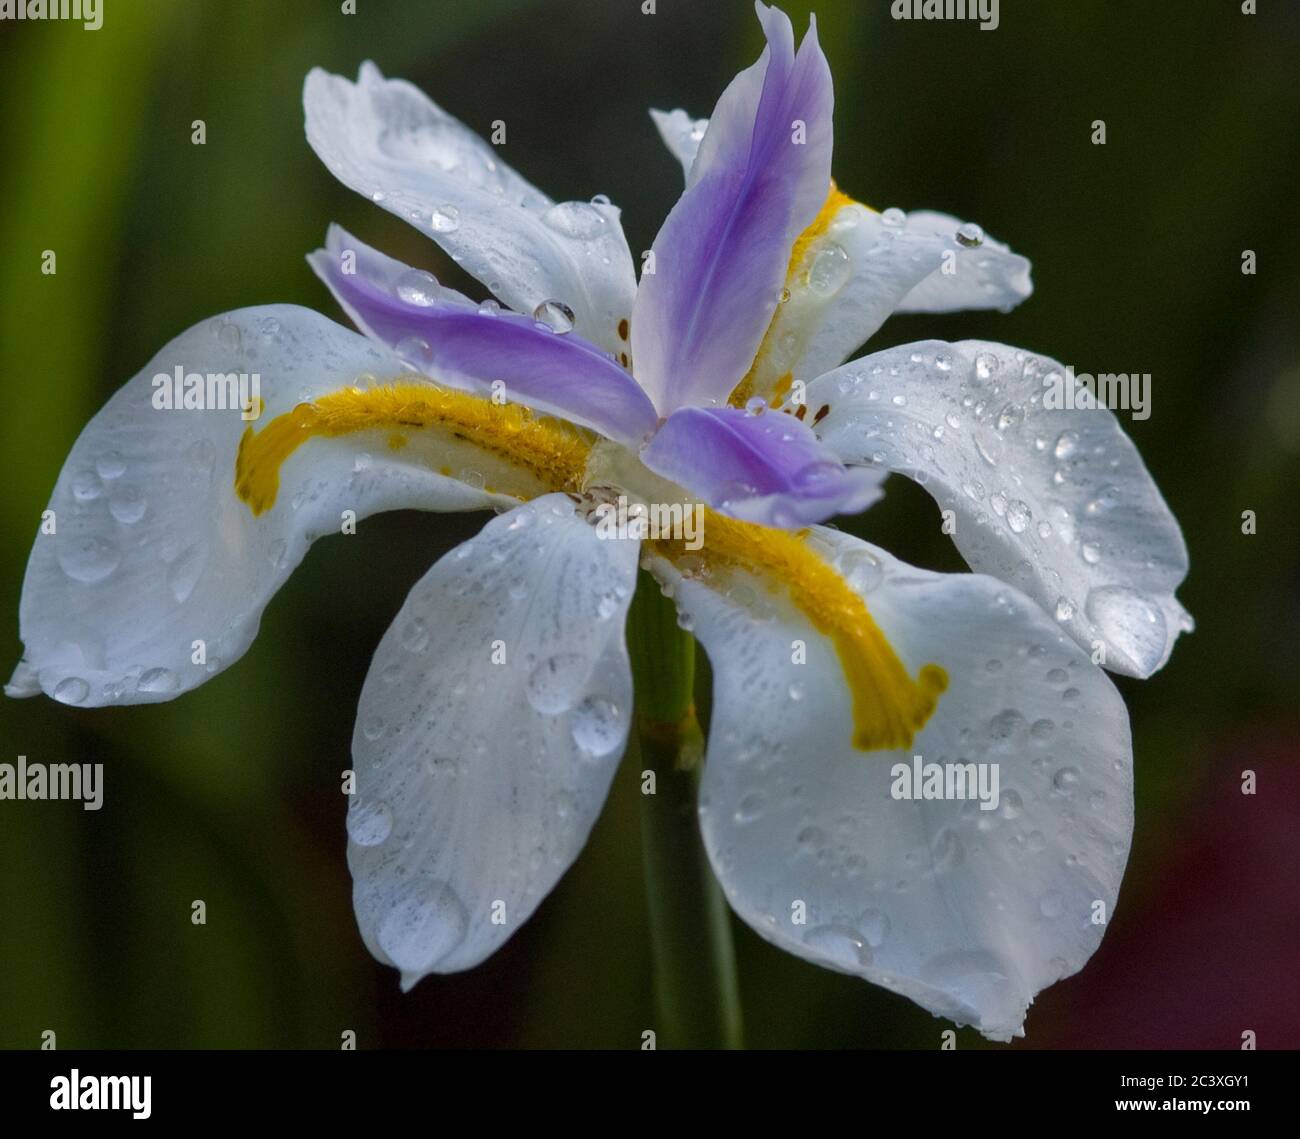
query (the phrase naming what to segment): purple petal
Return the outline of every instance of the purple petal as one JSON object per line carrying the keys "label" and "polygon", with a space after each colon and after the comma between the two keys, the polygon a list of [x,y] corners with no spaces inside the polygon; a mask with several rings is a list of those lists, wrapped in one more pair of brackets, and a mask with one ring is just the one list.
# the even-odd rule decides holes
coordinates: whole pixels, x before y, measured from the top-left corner
{"label": "purple petal", "polygon": [[[778,303],[795,240],[817,216],[830,186],[833,94],[829,69],[812,25],[796,55],[792,25],[782,12],[757,4],[769,45],[756,64],[738,75],[721,96],[690,173],[689,184],[654,241],[653,274],[648,266],[639,286],[631,327],[636,374],[663,414],[687,404],[722,403],[750,367]],[[805,124],[800,137],[795,122]]]}
{"label": "purple petal", "polygon": [[649,399],[629,374],[600,349],[571,332],[560,332],[537,320],[501,309],[494,301],[478,306],[452,290],[442,288],[430,274],[415,270],[368,247],[336,225],[330,228],[326,248],[309,255],[309,263],[355,322],[371,338],[387,346],[413,368],[445,385],[490,396],[495,382],[504,383],[506,399],[590,428],[622,443],[636,443],[655,427],[657,416]]}
{"label": "purple petal", "polygon": [[774,412],[754,415],[733,407],[715,408],[682,408],[670,416],[640,454],[643,463],[651,470],[701,496],[724,513],[748,521],[781,528],[795,528],[819,522],[835,514],[856,513],[878,500],[884,473],[871,468],[847,468],[819,442],[813,431],[791,415]]}

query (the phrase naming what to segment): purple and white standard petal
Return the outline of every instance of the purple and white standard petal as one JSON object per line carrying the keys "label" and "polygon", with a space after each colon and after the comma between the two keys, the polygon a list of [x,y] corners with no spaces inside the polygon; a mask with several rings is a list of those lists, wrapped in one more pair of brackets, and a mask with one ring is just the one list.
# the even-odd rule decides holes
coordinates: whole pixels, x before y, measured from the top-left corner
{"label": "purple and white standard petal", "polygon": [[823,521],[834,515],[860,512],[880,497],[884,472],[844,466],[833,453],[821,445],[814,433],[794,417],[776,413],[754,414],[727,406],[723,408],[682,408],[669,417],[641,453],[641,461],[653,472],[691,490],[725,514],[762,525],[790,529]]}
{"label": "purple and white standard petal", "polygon": [[[379,387],[408,373],[403,363],[363,337],[308,309],[276,305],[239,310],[200,323],[170,342],[92,418],[72,448],[48,503],[55,529],[37,535],[28,565],[19,613],[25,656],[6,692],[26,696],[42,690],[64,703],[93,706],[163,701],[199,685],[243,656],[257,632],[263,610],[318,536],[339,532],[342,511],[354,511],[356,519],[387,509],[469,510],[508,505],[512,500],[436,472],[448,459],[417,444],[394,452],[378,430],[310,441],[287,458],[278,472],[279,492],[272,508],[255,515],[236,491],[236,463],[243,438],[303,402],[341,389]],[[225,408],[160,407],[159,394],[170,396],[176,370],[199,381],[258,373],[262,414],[250,423],[232,393]]]}
{"label": "purple and white standard petal", "polygon": [[687,404],[721,404],[749,369],[780,298],[794,241],[819,212],[830,182],[833,97],[830,72],[812,26],[796,54],[793,29],[786,15],[761,4],[756,5],[769,44],[757,63],[737,76],[721,97],[691,169],[688,187],[661,228],[638,290],[632,326],[633,355],[639,379],[663,415]]}
{"label": "purple and white standard petal", "polygon": [[310,265],[359,327],[423,374],[449,386],[518,403],[593,429],[619,442],[638,442],[657,423],[654,408],[633,377],[599,348],[572,332],[556,331],[552,325],[487,304],[476,306],[456,294],[444,296],[432,274],[407,268],[367,246],[338,226],[330,227],[326,248],[309,256]]}
{"label": "purple and white standard petal", "polygon": [[[810,538],[866,602],[872,617],[910,672],[931,661],[945,669],[950,681],[929,721],[906,749],[863,751],[853,748],[853,706],[835,646],[763,578],[718,565],[706,580],[682,576],[660,559],[652,562],[709,655],[714,681],[711,725],[700,797],[701,824],[708,854],[733,909],[766,940],[813,963],[867,979],[997,1041],[1022,1034],[1026,1009],[1040,990],[1080,969],[1099,945],[1118,896],[1133,827],[1131,740],[1124,703],[1105,674],[1029,599],[990,577],[922,571],[841,532],[816,528]],[[967,798],[899,797],[913,788],[897,770],[915,771],[916,756],[924,763],[962,765]]]}
{"label": "purple and white standard petal", "polygon": [[638,542],[602,539],[566,495],[546,495],[489,522],[480,535],[444,556],[414,588],[375,654],[362,694],[353,747],[357,785],[348,816],[348,857],[354,880],[354,902],[362,936],[374,956],[400,969],[405,989],[428,973],[464,970],[481,962],[518,930],[578,855],[601,808],[625,744],[632,706],[632,683],[623,630],[637,572]]}
{"label": "purple and white standard petal", "polygon": [[320,158],[341,182],[427,233],[453,258],[511,308],[529,315],[546,301],[560,301],[575,312],[578,332],[615,354],[629,348],[620,331],[630,316],[636,287],[634,267],[617,208],[604,201],[555,203],[512,170],[496,150],[406,81],[385,79],[374,63],[363,64],[356,83],[314,68],[304,88],[307,139]]}
{"label": "purple and white standard petal", "polygon": [[1050,407],[1067,382],[1064,367],[1052,360],[997,343],[925,341],[866,356],[810,383],[806,397],[823,443],[846,463],[870,463],[914,477],[955,520],[954,542],[973,569],[996,576],[1031,596],[1106,669],[1144,678],[1165,665],[1178,635],[1193,625],[1174,593],[1188,572],[1188,553],[1177,523],[1115,413],[1104,407]]}

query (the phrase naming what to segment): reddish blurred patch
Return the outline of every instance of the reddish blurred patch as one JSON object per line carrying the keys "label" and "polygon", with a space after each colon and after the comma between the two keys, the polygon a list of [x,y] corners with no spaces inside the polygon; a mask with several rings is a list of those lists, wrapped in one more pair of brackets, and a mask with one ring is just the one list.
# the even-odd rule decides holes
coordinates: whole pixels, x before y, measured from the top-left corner
{"label": "reddish blurred patch", "polygon": [[[1244,1030],[1254,1030],[1259,1049],[1300,1048],[1300,748],[1298,732],[1264,738],[1227,753],[1183,824],[1184,840],[1147,873],[1130,861],[1129,872],[1143,881],[1122,892],[1115,921],[1097,954],[1081,974],[1045,994],[1028,1016],[1029,1044],[1040,1047],[1147,1049],[1239,1049]],[[1256,771],[1257,794],[1242,795],[1242,771]],[[1048,1038],[1034,1037],[1034,1019],[1038,1019]]]}

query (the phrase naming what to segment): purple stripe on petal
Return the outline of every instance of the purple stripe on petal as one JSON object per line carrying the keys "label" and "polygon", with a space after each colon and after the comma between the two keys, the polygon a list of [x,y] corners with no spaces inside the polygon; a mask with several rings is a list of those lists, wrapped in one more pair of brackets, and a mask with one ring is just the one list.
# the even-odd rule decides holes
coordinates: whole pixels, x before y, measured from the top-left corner
{"label": "purple stripe on petal", "polygon": [[414,369],[448,386],[490,396],[495,382],[503,383],[507,400],[589,427],[616,441],[635,444],[653,430],[658,418],[650,401],[631,376],[599,348],[571,332],[556,331],[569,323],[558,308],[547,323],[502,309],[493,302],[477,305],[450,289],[443,289],[430,274],[411,268],[372,249],[337,226],[330,227],[326,248],[309,255],[308,262],[355,322],[367,335],[391,349]]}
{"label": "purple stripe on petal", "polygon": [[831,165],[833,93],[829,68],[817,40],[814,22],[796,55],[792,25],[782,12],[757,4],[769,46],[757,63],[736,77],[719,100],[691,170],[688,187],[671,212],[654,243],[653,274],[648,265],[638,289],[631,329],[636,374],[663,414],[687,404],[720,404],[748,371],[780,298],[794,241],[816,217],[829,191]]}
{"label": "purple stripe on petal", "polygon": [[641,453],[642,462],[651,470],[697,494],[724,513],[748,521],[781,528],[795,528],[823,521],[833,515],[859,512],[878,500],[885,472],[870,468],[847,468],[822,445],[811,430],[791,415],[773,412],[754,415],[735,408],[683,408],[671,415]]}

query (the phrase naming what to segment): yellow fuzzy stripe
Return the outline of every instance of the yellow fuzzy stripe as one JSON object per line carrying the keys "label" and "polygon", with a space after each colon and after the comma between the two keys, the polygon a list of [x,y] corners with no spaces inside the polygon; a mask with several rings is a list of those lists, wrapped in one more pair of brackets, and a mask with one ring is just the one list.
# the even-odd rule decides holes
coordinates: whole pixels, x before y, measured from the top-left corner
{"label": "yellow fuzzy stripe", "polygon": [[269,422],[260,432],[248,427],[241,440],[235,464],[235,490],[256,516],[271,508],[277,500],[281,465],[300,446],[315,437],[334,438],[369,429],[389,430],[388,446],[399,450],[407,441],[401,430],[413,428],[438,428],[532,474],[552,490],[579,490],[590,444],[582,432],[561,421],[544,418],[515,404],[498,405],[486,398],[435,386],[415,379],[372,388],[347,388],[299,405]]}
{"label": "yellow fuzzy stripe", "polygon": [[656,544],[657,551],[677,563],[687,557],[702,558],[706,573],[711,564],[751,572],[775,588],[784,588],[793,604],[806,616],[817,631],[832,640],[851,694],[854,725],[853,746],[861,750],[908,748],[934,711],[949,682],[946,670],[935,664],[925,664],[913,681],[861,598],[834,567],[817,555],[800,534],[763,527],[706,511],[704,522],[704,546],[698,553],[688,554],[681,542],[663,541]]}

